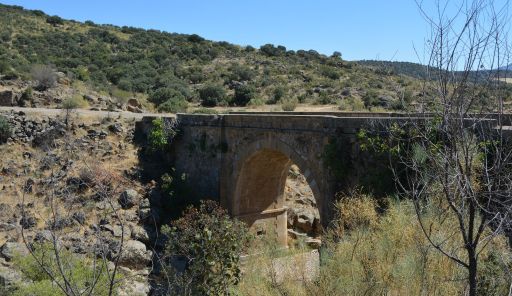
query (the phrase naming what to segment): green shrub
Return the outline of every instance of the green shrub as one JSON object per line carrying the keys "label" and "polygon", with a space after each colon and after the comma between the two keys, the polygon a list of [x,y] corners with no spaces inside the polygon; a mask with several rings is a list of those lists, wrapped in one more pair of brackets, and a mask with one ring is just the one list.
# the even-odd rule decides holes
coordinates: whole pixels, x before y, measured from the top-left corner
{"label": "green shrub", "polygon": [[[189,280],[179,282],[187,282],[194,295],[228,295],[231,287],[239,282],[241,274],[239,259],[243,251],[247,247],[249,240],[248,230],[244,223],[230,218],[226,210],[213,201],[202,201],[198,208],[189,207],[184,213],[182,218],[172,222],[170,227],[164,226],[162,232],[169,237],[166,249],[167,255],[172,256],[180,255],[186,259],[186,268],[182,276]],[[184,287],[178,287],[176,294],[182,294]]]}
{"label": "green shrub", "polygon": [[157,118],[152,121],[152,127],[149,133],[148,138],[149,146],[150,150],[154,151],[161,150],[165,149],[168,144],[170,139],[176,135],[176,130],[170,125],[165,122],[163,118]]}
{"label": "green shrub", "polygon": [[255,76],[255,72],[249,67],[244,65],[235,64],[230,68],[231,74],[230,72],[229,78],[230,80],[241,81],[250,81]]}
{"label": "green shrub", "polygon": [[[65,279],[58,264],[53,245],[46,243],[46,244],[34,244],[34,255],[24,256],[16,254],[13,259],[14,267],[20,271],[26,280],[18,286],[13,295],[38,295],[47,296],[54,295],[58,296],[67,294],[58,287],[57,283],[65,288],[65,281],[67,281],[70,290],[68,295],[88,294],[91,295],[109,295],[109,275],[107,271],[107,265],[101,262],[95,262],[86,258],[77,256],[70,251],[63,248],[59,249],[59,260],[65,275]],[[91,284],[91,279],[96,279],[95,284]],[[38,262],[42,263],[43,269]]]}
{"label": "green shrub", "polygon": [[291,99],[283,100],[281,106],[281,107],[283,110],[284,111],[294,111],[298,104],[298,100],[295,98]]}
{"label": "green shrub", "polygon": [[194,109],[192,113],[195,114],[219,114],[219,112],[213,109],[205,108],[199,108],[195,110]]}
{"label": "green shrub", "polygon": [[271,99],[267,102],[270,104],[274,104],[278,102],[286,95],[288,91],[286,87],[282,85],[279,85],[273,90]]}
{"label": "green shrub", "polygon": [[64,24],[64,20],[58,16],[48,16],[46,20],[47,23],[52,25],[55,26]]}
{"label": "green shrub", "polygon": [[226,97],[226,93],[224,88],[222,86],[216,85],[207,85],[205,86],[199,90],[199,94],[201,102],[201,105],[207,107],[214,107],[218,105],[223,101],[224,101]]}
{"label": "green shrub", "polygon": [[128,103],[127,102],[128,100],[133,97],[133,93],[120,89],[116,87],[113,87],[110,91],[111,96],[115,98],[116,101],[122,104]]}
{"label": "green shrub", "polygon": [[187,39],[188,39],[188,41],[195,43],[199,43],[205,40],[204,38],[196,34],[191,34],[193,35],[189,35]]}
{"label": "green shrub", "polygon": [[185,101],[185,98],[182,93],[177,90],[170,88],[160,88],[150,94],[148,100],[158,106],[170,100],[174,100],[176,102],[181,101]]}
{"label": "green shrub", "polygon": [[340,75],[336,68],[331,67],[327,66],[321,66],[320,69],[320,74],[331,79],[336,80],[340,78]]}
{"label": "green shrub", "polygon": [[4,143],[8,140],[12,133],[10,125],[6,117],[1,115],[0,116],[0,144]]}
{"label": "green shrub", "polygon": [[173,113],[185,112],[187,109],[188,105],[187,101],[183,98],[181,98],[176,97],[168,100],[162,104],[158,107],[158,111],[162,112]]}
{"label": "green shrub", "polygon": [[369,89],[363,97],[364,104],[366,108],[367,108],[378,105],[378,92],[373,89]]}
{"label": "green shrub", "polygon": [[256,90],[253,86],[245,85],[239,85],[235,90],[235,92],[233,100],[233,104],[237,106],[246,106],[251,100],[255,98],[256,94]]}
{"label": "green shrub", "polygon": [[27,107],[27,103],[32,102],[33,98],[33,90],[31,87],[27,87],[23,92],[18,103],[19,106],[23,107]]}

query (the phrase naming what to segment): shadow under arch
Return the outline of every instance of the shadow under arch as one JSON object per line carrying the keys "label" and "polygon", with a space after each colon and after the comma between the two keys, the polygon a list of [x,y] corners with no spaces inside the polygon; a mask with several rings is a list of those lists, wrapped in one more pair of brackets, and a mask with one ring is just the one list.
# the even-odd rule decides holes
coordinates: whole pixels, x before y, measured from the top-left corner
{"label": "shadow under arch", "polygon": [[234,166],[234,175],[236,180],[230,207],[233,216],[247,223],[250,228],[257,233],[273,229],[279,243],[283,246],[287,246],[287,210],[285,206],[284,190],[290,166],[294,163],[304,171],[304,175],[312,191],[322,217],[322,197],[319,186],[315,178],[318,164],[303,158],[289,145],[279,140],[271,139],[263,139],[248,145],[237,157]]}

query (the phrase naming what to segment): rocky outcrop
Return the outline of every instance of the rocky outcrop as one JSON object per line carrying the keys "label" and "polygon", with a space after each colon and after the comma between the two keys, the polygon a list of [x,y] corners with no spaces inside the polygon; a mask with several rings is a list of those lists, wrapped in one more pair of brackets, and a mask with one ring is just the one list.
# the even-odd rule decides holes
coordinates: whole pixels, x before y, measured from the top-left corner
{"label": "rocky outcrop", "polygon": [[19,98],[19,95],[10,90],[5,90],[7,91],[1,91],[0,94],[0,106],[13,106],[17,105],[17,102]]}
{"label": "rocky outcrop", "polygon": [[138,192],[132,189],[128,189],[128,190],[123,191],[119,198],[119,203],[123,209],[127,209],[131,208],[137,204],[139,200],[139,196]]}
{"label": "rocky outcrop", "polygon": [[151,262],[152,256],[152,252],[146,249],[146,245],[139,241],[133,240],[129,240],[124,243],[122,252],[119,259],[119,265],[133,269],[137,269],[139,270],[145,268]]}
{"label": "rocky outcrop", "polygon": [[[321,234],[321,230],[320,217],[316,202],[312,192],[305,178],[301,173],[299,169],[295,164],[290,169],[285,189],[285,198],[287,210],[288,227],[289,229],[288,234],[291,239],[313,239],[317,237]],[[318,241],[311,241],[308,245],[315,247],[318,245]]]}
{"label": "rocky outcrop", "polygon": [[6,266],[0,263],[0,293],[2,293],[2,291],[9,291],[16,285],[22,282],[23,279],[20,273],[13,268],[8,266]]}

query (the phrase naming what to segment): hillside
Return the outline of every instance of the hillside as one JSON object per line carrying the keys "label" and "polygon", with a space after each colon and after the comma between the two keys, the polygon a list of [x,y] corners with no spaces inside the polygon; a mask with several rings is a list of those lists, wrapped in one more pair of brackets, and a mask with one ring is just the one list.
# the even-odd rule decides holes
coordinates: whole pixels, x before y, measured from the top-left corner
{"label": "hillside", "polygon": [[[205,106],[261,106],[265,104],[280,106],[287,110],[293,110],[297,104],[335,105],[344,110],[360,110],[365,109],[382,110],[401,109],[414,98],[418,83],[416,79],[408,76],[419,76],[415,73],[399,75],[360,63],[344,61],[339,52],[327,57],[313,50],[288,51],[285,47],[266,44],[257,49],[249,46],[244,47],[224,42],[208,41],[197,35],[188,35],[109,25],[98,25],[88,21],[83,23],[47,15],[41,11],[26,10],[20,7],[0,5],[0,73],[3,77],[3,86],[15,85],[20,93],[34,84],[24,83],[33,79],[31,74],[35,65],[50,65],[60,74],[58,87],[64,87],[44,98],[45,105],[56,106],[67,96],[89,96],[106,98],[119,107],[131,98],[137,98],[145,109],[150,110],[154,108],[167,112],[183,111],[201,103]],[[45,96],[34,89],[35,96]],[[60,97],[55,102],[47,97]]]}
{"label": "hillside", "polygon": [[426,66],[418,63],[404,62],[389,61],[371,60],[362,60],[357,62],[358,64],[370,67],[383,74],[384,75],[404,75],[417,78],[422,79],[426,78]]}

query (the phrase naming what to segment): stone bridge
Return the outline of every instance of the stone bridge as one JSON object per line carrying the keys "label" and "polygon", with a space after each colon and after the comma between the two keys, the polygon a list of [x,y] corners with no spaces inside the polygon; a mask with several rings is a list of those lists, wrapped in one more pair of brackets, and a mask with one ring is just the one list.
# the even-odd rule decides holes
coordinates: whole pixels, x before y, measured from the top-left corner
{"label": "stone bridge", "polygon": [[[360,150],[357,141],[357,131],[371,124],[402,120],[398,114],[358,113],[333,113],[317,114],[297,113],[267,114],[233,113],[222,115],[204,115],[178,114],[179,134],[172,143],[172,153],[175,169],[178,175],[185,174],[187,182],[194,196],[218,200],[234,216],[244,221],[257,233],[264,233],[269,230],[274,231],[280,243],[286,246],[287,236],[287,210],[285,206],[284,189],[290,165],[294,163],[299,166],[312,190],[319,209],[322,224],[326,226],[330,220],[335,193],[349,186],[354,186],[372,169],[377,165],[365,152]],[[332,164],[333,159],[328,156],[334,152],[336,160],[342,163],[344,167],[337,169],[343,171],[343,178],[338,174]],[[379,165],[385,167],[387,162]]]}

